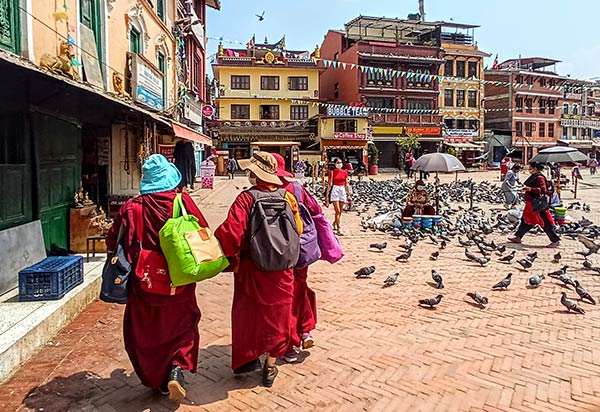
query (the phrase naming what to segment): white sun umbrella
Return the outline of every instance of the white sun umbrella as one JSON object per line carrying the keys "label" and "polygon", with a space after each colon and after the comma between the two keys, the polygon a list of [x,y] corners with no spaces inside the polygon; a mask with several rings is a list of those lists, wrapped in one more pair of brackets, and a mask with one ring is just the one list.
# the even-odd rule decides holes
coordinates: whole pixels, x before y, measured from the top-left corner
{"label": "white sun umbrella", "polygon": [[466,170],[464,166],[458,158],[450,154],[444,153],[431,153],[423,155],[417,159],[411,169],[426,172],[436,172],[436,183],[435,187],[436,195],[436,213],[439,213],[439,204],[438,177],[438,172],[457,172]]}
{"label": "white sun umbrella", "polygon": [[[539,151],[537,155],[533,157],[530,161],[533,161],[541,163],[557,163],[558,165],[557,190],[560,190],[560,163],[571,163],[586,162],[589,160],[588,156],[573,147],[561,146],[555,146]],[[574,180],[574,198],[576,198],[577,192],[577,179]]]}

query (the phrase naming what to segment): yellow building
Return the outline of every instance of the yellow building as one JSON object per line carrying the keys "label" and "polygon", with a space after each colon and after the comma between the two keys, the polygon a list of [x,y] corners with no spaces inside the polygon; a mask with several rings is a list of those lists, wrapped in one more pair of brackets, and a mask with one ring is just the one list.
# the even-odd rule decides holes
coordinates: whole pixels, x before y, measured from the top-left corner
{"label": "yellow building", "polygon": [[260,149],[279,153],[286,158],[288,167],[298,159],[299,149],[316,142],[319,90],[319,63],[306,51],[284,51],[280,44],[249,45],[247,50],[227,50],[220,46],[217,61],[213,66],[214,75],[219,84],[218,111],[218,121],[213,129],[218,135],[220,148],[228,150],[230,155],[238,159],[249,156],[252,150]]}
{"label": "yellow building", "polygon": [[369,127],[368,114],[368,110],[364,107],[355,107],[351,106],[327,104],[325,108],[325,112],[320,116],[319,123],[319,131],[320,145],[323,160],[330,160],[336,157],[349,161],[355,170],[359,163],[367,164],[367,142],[371,134]]}

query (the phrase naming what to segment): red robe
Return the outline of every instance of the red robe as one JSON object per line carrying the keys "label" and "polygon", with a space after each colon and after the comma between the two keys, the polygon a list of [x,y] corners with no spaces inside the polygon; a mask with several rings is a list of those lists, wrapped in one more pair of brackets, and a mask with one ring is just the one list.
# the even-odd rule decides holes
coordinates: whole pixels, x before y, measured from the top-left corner
{"label": "red robe", "polygon": [[215,231],[215,235],[220,242],[226,256],[230,257],[232,264],[230,268],[234,271],[234,293],[232,307],[232,368],[236,369],[268,352],[270,356],[282,358],[291,342],[295,330],[291,321],[294,279],[293,269],[275,272],[264,272],[256,268],[249,255],[249,243],[247,227],[253,201],[251,195],[243,191],[234,201],[223,224]]}
{"label": "red robe", "polygon": [[[132,271],[128,302],[125,309],[123,329],[125,347],[135,371],[143,384],[151,388],[158,388],[166,379],[172,365],[179,365],[185,370],[196,372],[200,339],[198,325],[201,317],[201,313],[196,301],[195,284],[183,286],[183,292],[173,296],[158,295],[143,291],[140,287],[140,280]],[[126,229],[123,240],[124,247],[130,262],[136,263],[139,252],[136,230],[137,221],[134,215],[132,202],[142,202],[143,240],[144,249],[160,251],[159,237],[158,232],[172,215],[175,191],[164,192],[139,196],[126,202],[121,208],[107,237],[106,242],[109,250],[114,250],[120,226],[124,224]],[[182,198],[187,212],[197,217],[201,226],[208,227],[207,223],[197,206],[189,195],[183,194]]]}
{"label": "red robe", "polygon": [[530,225],[539,225],[540,227],[544,227],[544,222],[541,216],[542,213],[546,215],[550,224],[555,224],[552,216],[550,210],[539,212],[534,212],[532,202],[534,192],[536,196],[543,195],[551,196],[552,194],[547,189],[546,180],[543,175],[539,174],[530,183],[531,177],[526,180],[525,185],[531,188],[531,190],[525,193],[524,199],[525,201],[525,206],[523,212],[523,218],[524,222]]}
{"label": "red robe", "polygon": [[[316,294],[307,284],[308,267],[303,268],[294,268],[294,287],[291,322],[296,332],[293,337],[292,344],[288,347],[288,351],[292,351],[294,346],[300,346],[301,338],[304,333],[308,333],[315,329],[317,320]],[[306,206],[312,216],[321,214],[322,210],[313,196],[309,194],[303,186],[302,188],[302,198],[298,200]],[[294,186],[291,182],[283,186],[288,192],[294,194]]]}

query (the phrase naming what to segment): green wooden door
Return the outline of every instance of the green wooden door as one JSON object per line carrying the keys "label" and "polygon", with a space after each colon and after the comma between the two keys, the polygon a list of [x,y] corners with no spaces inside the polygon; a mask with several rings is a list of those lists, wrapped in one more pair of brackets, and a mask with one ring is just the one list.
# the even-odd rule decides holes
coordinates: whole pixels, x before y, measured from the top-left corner
{"label": "green wooden door", "polygon": [[93,31],[95,39],[100,68],[103,74],[104,73],[104,69],[102,61],[102,39],[100,7],[100,0],[80,0],[80,22]]}
{"label": "green wooden door", "polygon": [[37,180],[36,185],[38,215],[41,221],[46,247],[54,243],[61,247],[68,247],[69,231],[69,210],[73,203],[73,198],[80,185],[81,179],[81,131],[80,127],[69,122],[39,113],[33,113],[33,132],[37,164]]}
{"label": "green wooden door", "polygon": [[20,54],[20,37],[19,0],[0,0],[0,48],[3,48],[17,54]]}

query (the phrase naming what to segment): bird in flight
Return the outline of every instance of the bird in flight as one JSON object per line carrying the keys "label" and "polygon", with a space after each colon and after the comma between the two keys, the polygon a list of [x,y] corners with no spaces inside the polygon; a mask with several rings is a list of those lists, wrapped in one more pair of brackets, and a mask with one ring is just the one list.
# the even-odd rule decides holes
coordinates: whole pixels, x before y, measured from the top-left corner
{"label": "bird in flight", "polygon": [[264,19],[265,11],[263,11],[262,14],[258,15],[257,13],[256,16],[258,19],[258,20],[262,22]]}

